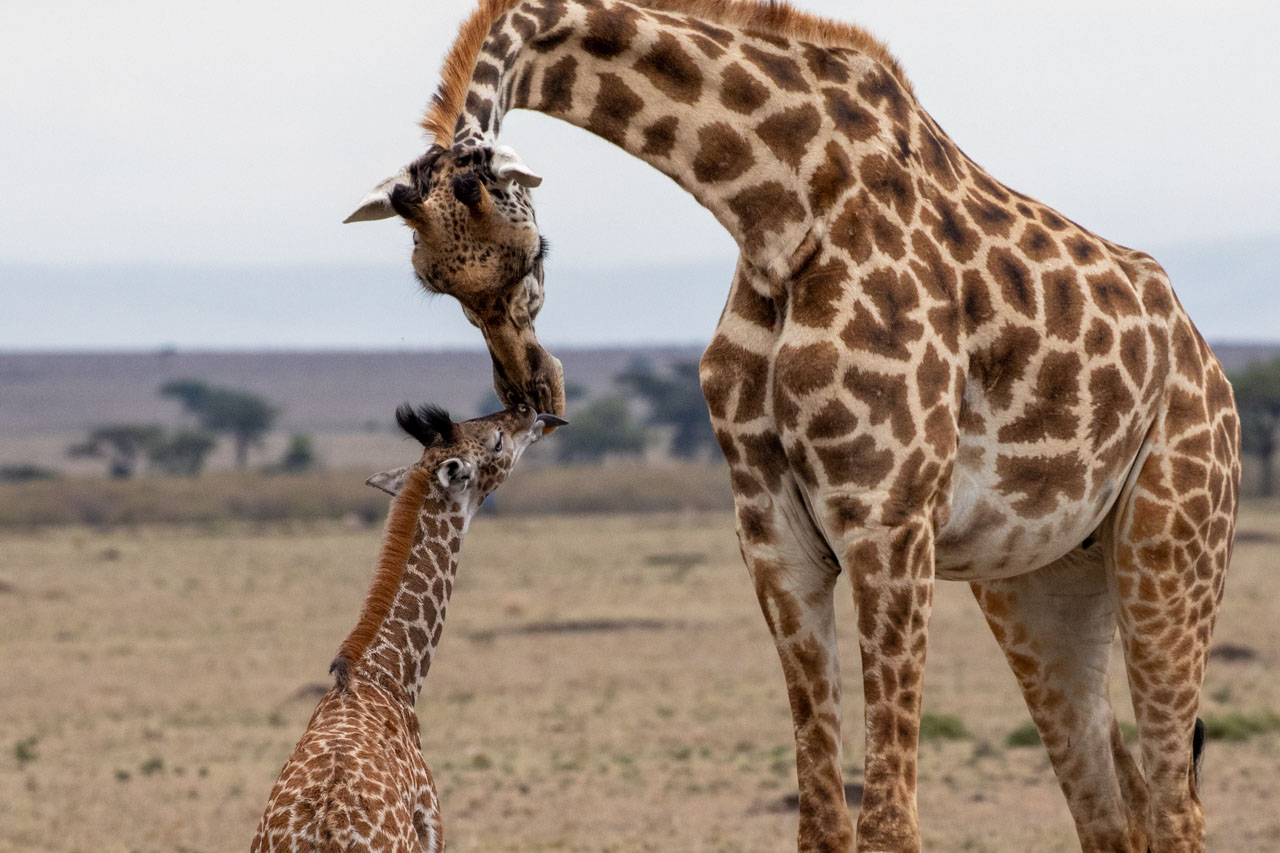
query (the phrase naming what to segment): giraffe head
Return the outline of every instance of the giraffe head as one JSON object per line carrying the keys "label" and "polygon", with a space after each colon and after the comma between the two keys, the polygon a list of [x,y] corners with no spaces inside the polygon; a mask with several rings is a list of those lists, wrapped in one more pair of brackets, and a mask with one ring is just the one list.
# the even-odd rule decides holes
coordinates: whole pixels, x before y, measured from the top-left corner
{"label": "giraffe head", "polygon": [[543,259],[548,244],[539,234],[528,190],[542,181],[506,146],[470,145],[444,148],[436,144],[423,156],[375,187],[345,222],[400,217],[413,231],[412,263],[416,275],[426,290],[457,298],[468,320],[482,331],[493,360],[494,387],[502,403],[510,408],[522,404],[557,415],[564,412],[563,372],[560,363],[539,344],[533,325],[543,302]]}
{"label": "giraffe head", "polygon": [[366,483],[394,496],[398,495],[412,476],[425,477],[427,485],[422,495],[441,494],[474,512],[504,481],[526,449],[549,429],[567,423],[557,416],[536,413],[524,403],[505,411],[455,424],[444,410],[428,405],[416,407],[406,403],[397,408],[396,419],[400,427],[424,446],[422,456],[416,464],[374,474]]}

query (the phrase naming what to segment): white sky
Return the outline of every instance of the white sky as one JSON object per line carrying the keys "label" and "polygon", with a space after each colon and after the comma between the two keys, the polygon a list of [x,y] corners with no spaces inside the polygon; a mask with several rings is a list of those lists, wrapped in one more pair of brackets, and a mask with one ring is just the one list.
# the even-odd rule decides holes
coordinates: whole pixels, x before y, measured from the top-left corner
{"label": "white sky", "polygon": [[[0,50],[0,263],[79,265],[146,263],[248,266],[329,265],[404,266],[408,288],[407,233],[392,223],[339,224],[368,187],[424,150],[416,120],[434,87],[440,58],[473,0],[317,4],[295,0],[207,3],[50,1],[6,4]],[[1147,248],[1242,235],[1280,235],[1280,52],[1280,4],[1259,0],[1033,3],[1011,0],[859,0],[801,0],[804,9],[857,21],[887,41],[902,61],[924,104],[961,147],[998,177],[1114,240]],[[603,322],[572,304],[556,305],[555,269],[726,259],[725,280],[706,283],[712,294],[725,294],[734,246],[710,216],[657,172],[582,131],[535,113],[512,114],[503,135],[546,180],[536,194],[540,223],[554,245],[547,311],[559,308],[561,326]],[[2,304],[22,306],[27,289],[0,281]],[[181,344],[219,340],[194,333],[167,338]],[[479,336],[459,326],[459,339],[479,344]],[[114,296],[127,305],[127,285]]]}

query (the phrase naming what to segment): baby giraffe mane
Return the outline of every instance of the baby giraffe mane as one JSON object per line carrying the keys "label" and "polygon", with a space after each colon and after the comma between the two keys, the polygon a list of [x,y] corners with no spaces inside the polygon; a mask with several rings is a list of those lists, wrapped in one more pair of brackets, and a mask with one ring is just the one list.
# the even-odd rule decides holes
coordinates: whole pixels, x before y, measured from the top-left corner
{"label": "baby giraffe mane", "polygon": [[356,625],[340,646],[329,671],[335,675],[339,689],[346,689],[350,667],[364,655],[390,611],[404,574],[415,538],[421,506],[430,482],[430,472],[418,466],[413,466],[400,493],[393,499],[376,568]]}
{"label": "baby giraffe mane", "polygon": [[[708,23],[736,27],[809,42],[827,47],[851,48],[865,53],[885,65],[908,92],[911,86],[898,62],[885,45],[865,30],[855,25],[823,18],[800,11],[789,3],[773,0],[627,0],[632,4],[651,11],[690,16]],[[463,22],[443,64],[440,83],[421,124],[434,143],[448,148],[451,143],[480,50],[494,22],[523,0],[480,0],[476,10]]]}
{"label": "baby giraffe mane", "polygon": [[[348,683],[350,666],[363,656],[390,611],[403,577],[414,541],[420,509],[430,482],[430,472],[416,464],[411,468],[401,491],[393,500],[376,569],[357,624],[342,644],[330,668],[340,689],[345,689]],[[404,402],[396,411],[396,421],[403,431],[420,442],[425,447],[452,440],[454,424],[446,410],[430,405],[416,407]]]}

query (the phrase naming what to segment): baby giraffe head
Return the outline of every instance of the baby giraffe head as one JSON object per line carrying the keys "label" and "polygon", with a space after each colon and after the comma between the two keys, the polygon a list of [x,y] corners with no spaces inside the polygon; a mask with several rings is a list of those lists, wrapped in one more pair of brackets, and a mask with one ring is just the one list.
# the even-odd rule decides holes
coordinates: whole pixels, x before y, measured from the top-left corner
{"label": "baby giraffe head", "polygon": [[394,496],[399,495],[412,478],[421,484],[415,491],[425,498],[435,495],[459,506],[464,517],[468,518],[478,510],[485,498],[501,485],[526,449],[540,438],[547,429],[566,424],[564,420],[554,415],[537,413],[523,403],[511,409],[460,423],[453,422],[446,411],[430,405],[415,407],[405,402],[396,410],[396,420],[403,431],[423,444],[422,456],[415,464],[382,472],[368,479],[367,483]]}

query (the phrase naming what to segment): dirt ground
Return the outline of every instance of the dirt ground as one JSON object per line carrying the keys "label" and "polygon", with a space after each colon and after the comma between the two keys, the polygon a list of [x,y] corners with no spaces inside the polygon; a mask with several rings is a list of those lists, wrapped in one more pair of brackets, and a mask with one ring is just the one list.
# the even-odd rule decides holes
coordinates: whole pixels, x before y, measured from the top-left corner
{"label": "dirt ground", "polygon": [[[794,773],[790,722],[779,666],[740,561],[727,514],[679,516],[480,518],[468,538],[441,651],[419,704],[424,752],[441,786],[449,851],[781,851],[795,848]],[[104,532],[81,528],[0,536],[0,851],[218,851],[246,849],[274,779],[327,683],[326,665],[356,616],[378,543],[378,530],[330,525],[307,527],[150,528]],[[1006,740],[1029,719],[1014,683],[965,586],[943,583],[935,599],[925,705],[943,733],[922,743],[919,800],[926,851],[1066,851],[1078,849],[1065,805],[1041,747],[1009,747]],[[1280,504],[1247,506],[1203,698],[1204,717],[1280,711],[1277,563],[1280,559]],[[1212,850],[1280,850],[1280,732],[1210,743],[1203,783]],[[847,781],[861,780],[861,698],[851,599],[843,583],[839,601],[844,653]],[[1111,692],[1123,719],[1133,719],[1118,657]]]}

